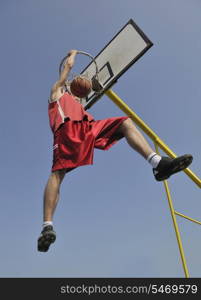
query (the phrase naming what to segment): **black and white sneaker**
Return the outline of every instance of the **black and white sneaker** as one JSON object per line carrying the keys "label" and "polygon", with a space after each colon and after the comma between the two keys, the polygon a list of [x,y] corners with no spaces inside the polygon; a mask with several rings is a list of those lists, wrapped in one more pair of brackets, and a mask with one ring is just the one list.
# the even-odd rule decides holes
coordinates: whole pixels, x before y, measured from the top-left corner
{"label": "black and white sneaker", "polygon": [[192,155],[188,154],[185,154],[185,155],[177,157],[177,158],[162,157],[162,158],[157,167],[158,168],[154,168],[153,171],[155,178],[158,181],[162,181],[168,179],[171,175],[181,171],[188,167],[191,163],[193,159]]}
{"label": "black and white sneaker", "polygon": [[41,234],[38,239],[38,251],[43,252],[47,252],[49,248],[50,245],[55,242],[56,238],[56,234],[54,230],[52,225],[47,225],[49,226],[45,226],[41,233]]}

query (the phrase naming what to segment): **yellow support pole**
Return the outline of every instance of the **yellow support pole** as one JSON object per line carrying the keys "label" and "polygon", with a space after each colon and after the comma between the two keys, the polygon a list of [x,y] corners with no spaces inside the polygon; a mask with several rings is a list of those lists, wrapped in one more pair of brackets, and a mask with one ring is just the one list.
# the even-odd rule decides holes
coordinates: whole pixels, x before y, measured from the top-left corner
{"label": "yellow support pole", "polygon": [[186,261],[182,244],[181,237],[179,231],[178,225],[176,220],[176,216],[175,215],[173,206],[167,181],[165,179],[164,184],[168,200],[169,206],[171,213],[172,218],[175,231],[179,248],[180,253],[183,267],[186,278],[189,278],[189,274],[187,266]]}
{"label": "yellow support pole", "polygon": [[[138,115],[130,108],[129,107],[117,94],[110,89],[106,91],[105,90],[105,94],[127,115],[147,134],[153,141],[156,144],[169,156],[173,158],[177,157],[175,153],[160,139]],[[182,172],[185,172],[201,189],[201,179],[196,176],[189,168],[187,168]]]}
{"label": "yellow support pole", "polygon": [[[138,115],[131,110],[126,103],[111,90],[106,90],[105,93],[114,103],[132,119],[147,135],[151,138],[155,145],[157,153],[158,151],[158,146],[166,153],[171,157],[175,159],[176,155],[147,125]],[[175,231],[178,244],[181,258],[184,272],[186,277],[188,278],[189,274],[187,266],[183,248],[178,226],[175,214],[171,197],[170,192],[167,181],[165,179],[164,184],[171,214]],[[185,168],[184,172],[200,187],[201,187],[201,180],[190,170]]]}
{"label": "yellow support pole", "polygon": [[[187,278],[189,278],[189,274],[185,257],[183,247],[179,230],[176,218],[175,213],[173,206],[172,197],[171,199],[170,191],[167,180],[163,181],[165,188],[167,197],[170,210],[172,218],[173,224],[174,227],[177,240],[179,249],[182,262],[182,264],[186,279]],[[156,151],[159,155],[159,152],[157,144],[155,144]]]}

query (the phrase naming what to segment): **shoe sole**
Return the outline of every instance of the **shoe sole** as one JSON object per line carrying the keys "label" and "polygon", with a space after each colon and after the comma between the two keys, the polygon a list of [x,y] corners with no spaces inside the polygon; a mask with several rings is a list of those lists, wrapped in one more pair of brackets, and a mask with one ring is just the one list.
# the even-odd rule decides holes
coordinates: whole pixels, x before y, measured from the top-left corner
{"label": "shoe sole", "polygon": [[48,232],[46,232],[42,233],[41,237],[39,237],[38,242],[38,251],[43,252],[47,252],[49,248],[50,245],[55,242],[56,238],[56,236],[54,232],[50,231]]}
{"label": "shoe sole", "polygon": [[161,177],[160,178],[160,174],[157,174],[156,178],[158,181],[162,181],[167,179],[172,175],[181,171],[185,169],[192,163],[193,157],[191,155],[187,154],[180,157],[176,158],[172,164],[173,165],[169,171],[167,171],[167,174]]}

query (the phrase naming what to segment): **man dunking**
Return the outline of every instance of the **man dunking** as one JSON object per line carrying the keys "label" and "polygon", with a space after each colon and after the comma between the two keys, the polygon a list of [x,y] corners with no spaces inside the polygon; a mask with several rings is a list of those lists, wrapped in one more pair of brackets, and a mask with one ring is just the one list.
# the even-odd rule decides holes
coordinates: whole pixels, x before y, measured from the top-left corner
{"label": "man dunking", "polygon": [[157,181],[162,181],[168,178],[173,174],[183,170],[191,164],[193,157],[189,153],[173,159],[168,157],[162,157],[154,152],[143,136],[138,130],[130,118],[126,116],[122,117],[115,117],[96,121],[91,114],[86,111],[75,96],[66,89],[66,80],[74,64],[78,50],[71,50],[68,55],[65,65],[59,79],[52,87],[50,97],[48,109],[50,125],[54,136],[53,153],[53,163],[51,173],[45,188],[44,195],[43,220],[43,228],[38,240],[38,251],[44,252],[48,251],[49,247],[56,240],[56,234],[53,228],[53,217],[59,197],[60,186],[66,173],[77,167],[85,165],[89,165],[93,163],[93,158],[94,148],[105,150],[109,149],[113,145],[122,138],[125,137],[129,145],[150,163],[154,176]]}

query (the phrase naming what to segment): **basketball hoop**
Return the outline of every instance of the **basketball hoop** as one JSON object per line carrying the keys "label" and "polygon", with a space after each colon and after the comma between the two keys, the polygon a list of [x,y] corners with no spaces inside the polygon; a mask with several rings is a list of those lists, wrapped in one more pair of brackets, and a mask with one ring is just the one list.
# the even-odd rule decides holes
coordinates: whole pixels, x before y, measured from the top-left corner
{"label": "basketball hoop", "polygon": [[[91,80],[92,84],[92,88],[95,93],[98,94],[102,91],[103,88],[100,82],[99,83],[98,72],[99,72],[96,60],[95,59],[92,55],[86,52],[82,51],[78,51],[77,54],[80,54],[88,56],[91,59],[95,66],[95,75],[91,78],[90,79]],[[68,55],[62,59],[62,60],[59,67],[59,74],[60,76],[63,69],[63,68],[68,57]],[[84,74],[80,74],[80,77],[86,77],[88,79],[86,75]]]}

